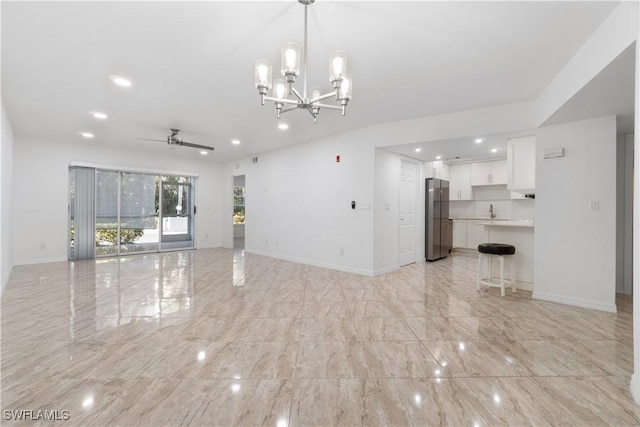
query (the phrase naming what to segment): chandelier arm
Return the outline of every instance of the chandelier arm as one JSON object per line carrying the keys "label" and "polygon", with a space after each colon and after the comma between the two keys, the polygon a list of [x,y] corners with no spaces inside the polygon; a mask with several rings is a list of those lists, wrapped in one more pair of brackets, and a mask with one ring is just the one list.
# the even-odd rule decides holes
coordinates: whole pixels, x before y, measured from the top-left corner
{"label": "chandelier arm", "polygon": [[311,116],[315,118],[316,116],[312,110],[311,108],[305,108],[311,115]]}
{"label": "chandelier arm", "polygon": [[281,113],[285,113],[291,111],[296,110],[299,108],[296,106],[290,105],[292,106],[288,106],[281,109]]}
{"label": "chandelier arm", "polygon": [[298,105],[299,102],[296,100],[284,99],[272,97],[265,97],[265,100],[268,101],[279,103],[287,104]]}
{"label": "chandelier arm", "polygon": [[314,106],[328,109],[340,111],[343,111],[343,108],[340,106],[332,105],[328,104],[316,103]]}
{"label": "chandelier arm", "polygon": [[302,95],[296,90],[296,88],[292,86],[291,89],[292,93],[297,97],[300,102],[304,103],[304,99]]}
{"label": "chandelier arm", "polygon": [[336,96],[337,90],[336,92],[335,90],[331,92],[317,97],[310,100],[309,103],[316,103],[316,102]]}

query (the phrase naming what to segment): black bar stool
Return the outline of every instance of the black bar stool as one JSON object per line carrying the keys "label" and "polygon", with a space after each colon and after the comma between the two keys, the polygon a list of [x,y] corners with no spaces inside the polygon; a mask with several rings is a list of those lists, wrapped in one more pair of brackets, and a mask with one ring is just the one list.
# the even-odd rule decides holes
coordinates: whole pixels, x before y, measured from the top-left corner
{"label": "black bar stool", "polygon": [[[504,266],[505,259],[509,260],[510,274],[510,280],[508,281],[512,288],[512,292],[516,293],[515,278],[515,269],[513,256],[516,251],[515,246],[507,244],[497,243],[483,243],[478,246],[479,255],[476,290],[479,290],[481,284],[497,287],[501,287],[501,296],[505,297],[505,289]],[[499,259],[500,265],[500,279],[499,283],[492,282],[492,263],[495,258]],[[485,258],[488,262],[488,279],[481,278],[482,263]]]}

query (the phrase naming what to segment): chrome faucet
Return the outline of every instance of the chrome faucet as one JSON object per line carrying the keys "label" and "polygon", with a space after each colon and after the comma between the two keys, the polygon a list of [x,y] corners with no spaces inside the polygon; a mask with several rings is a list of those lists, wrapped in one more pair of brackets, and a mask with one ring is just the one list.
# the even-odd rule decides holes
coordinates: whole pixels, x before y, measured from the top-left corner
{"label": "chrome faucet", "polygon": [[490,218],[492,219],[496,217],[495,212],[494,214],[494,209],[492,204],[490,204],[489,208]]}

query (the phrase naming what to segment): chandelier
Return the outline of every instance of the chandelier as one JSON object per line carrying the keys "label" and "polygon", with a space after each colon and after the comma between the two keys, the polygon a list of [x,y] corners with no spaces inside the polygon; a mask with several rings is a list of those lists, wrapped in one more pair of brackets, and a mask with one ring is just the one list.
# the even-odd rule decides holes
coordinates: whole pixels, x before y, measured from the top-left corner
{"label": "chandelier", "polygon": [[[330,68],[330,81],[334,90],[323,95],[319,90],[314,90],[309,98],[307,94],[307,8],[316,0],[298,0],[304,7],[304,44],[302,52],[298,44],[291,42],[284,43],[281,52],[281,73],[285,80],[280,79],[272,80],[272,63],[265,59],[257,60],[255,66],[255,84],[261,97],[261,106],[267,101],[273,102],[276,108],[277,118],[280,119],[282,113],[298,109],[305,109],[311,114],[315,123],[317,123],[317,117],[321,109],[341,110],[343,117],[346,113],[346,108],[352,96],[352,82],[351,75],[347,73],[347,54],[343,51],[333,51],[330,56],[329,64]],[[303,78],[302,94],[294,86],[296,79],[301,73],[301,56],[303,64],[302,72]],[[333,97],[337,104],[328,104],[320,102]],[[272,89],[272,96],[267,96],[269,89]]]}

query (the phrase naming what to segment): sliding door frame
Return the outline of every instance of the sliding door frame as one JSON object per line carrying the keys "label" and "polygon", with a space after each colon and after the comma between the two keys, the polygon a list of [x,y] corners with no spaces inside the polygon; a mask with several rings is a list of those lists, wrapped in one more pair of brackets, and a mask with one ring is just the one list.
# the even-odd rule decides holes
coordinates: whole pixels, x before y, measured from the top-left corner
{"label": "sliding door frame", "polygon": [[[94,259],[100,258],[117,257],[122,255],[143,254],[195,249],[195,215],[196,211],[195,190],[198,174],[188,172],[166,171],[121,167],[73,162],[69,164],[68,208],[68,221],[67,234],[70,238],[72,227],[72,216],[73,218],[73,230],[75,230],[77,220],[72,203],[77,204],[77,199],[73,199],[74,195],[71,191],[73,181],[74,191],[77,191],[77,184],[73,170],[80,167],[93,169],[94,173],[93,218],[95,234],[97,211],[97,201],[98,193],[96,176],[98,171],[117,173],[117,196],[116,200],[117,220],[117,241],[115,253],[107,254],[96,254],[94,245]],[[157,249],[122,253],[121,234],[122,180],[125,173],[135,174],[152,175],[156,177],[158,196],[158,244]],[[174,247],[162,248],[163,219],[162,209],[163,197],[163,178],[167,176],[188,178],[188,183],[178,184],[188,186],[189,190],[188,199],[189,203],[188,226],[187,235],[189,239],[183,242],[190,242],[190,246],[182,247]],[[68,260],[75,260],[77,255],[77,247],[72,248],[70,243],[68,249]],[[165,242],[170,246],[170,242]]]}

